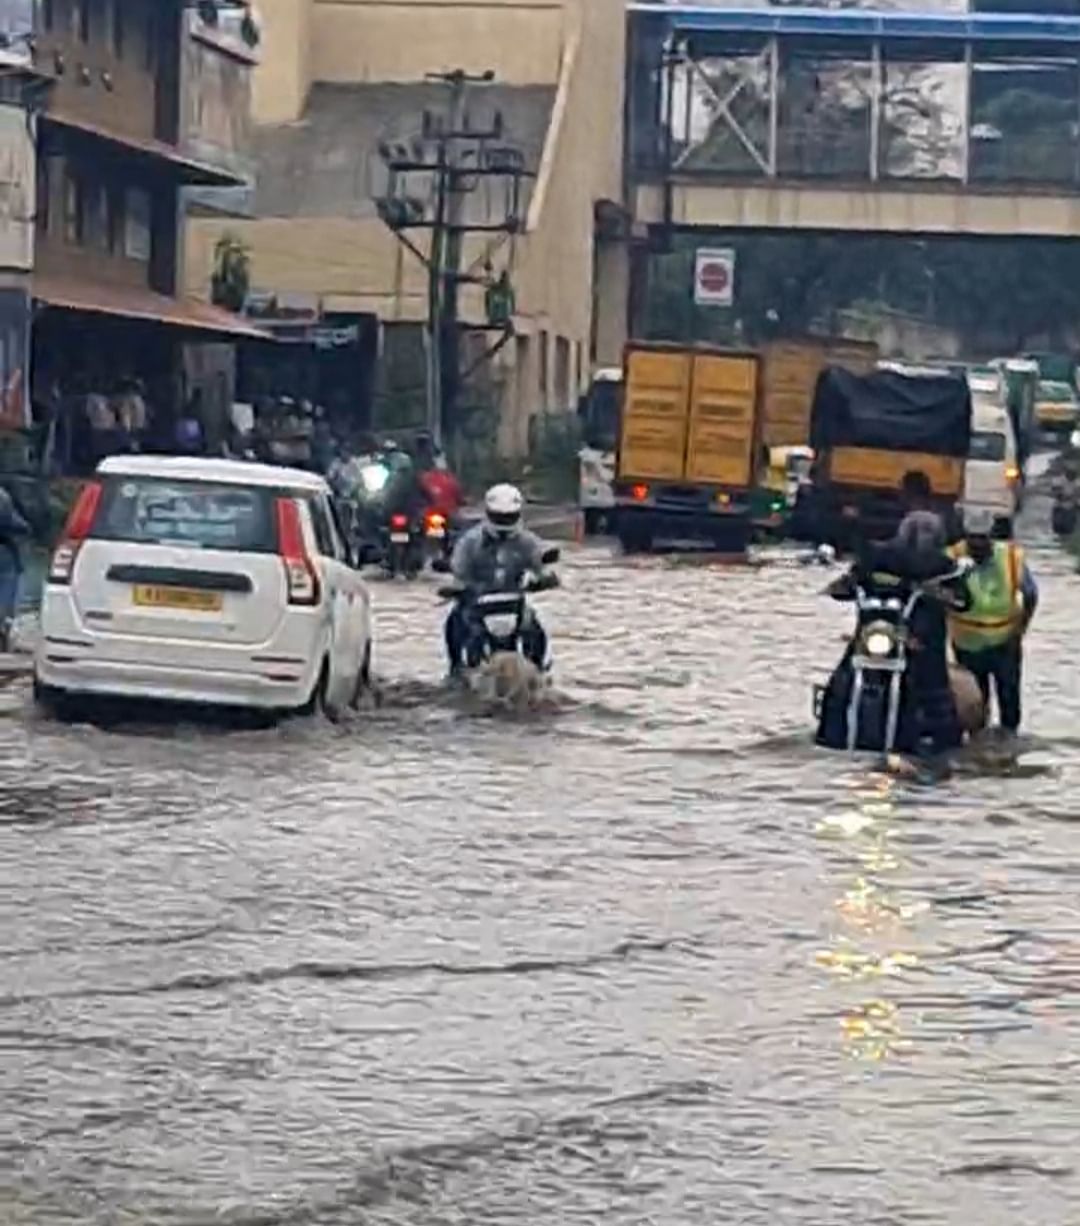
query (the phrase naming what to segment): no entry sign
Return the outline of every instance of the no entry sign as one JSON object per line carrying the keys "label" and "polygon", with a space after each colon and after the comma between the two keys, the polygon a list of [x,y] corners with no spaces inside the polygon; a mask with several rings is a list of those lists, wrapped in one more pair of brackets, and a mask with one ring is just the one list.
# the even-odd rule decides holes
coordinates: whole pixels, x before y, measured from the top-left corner
{"label": "no entry sign", "polygon": [[733,305],[734,297],[735,253],[734,248],[715,248],[711,249],[698,249],[695,254],[694,295],[695,305],[729,307]]}

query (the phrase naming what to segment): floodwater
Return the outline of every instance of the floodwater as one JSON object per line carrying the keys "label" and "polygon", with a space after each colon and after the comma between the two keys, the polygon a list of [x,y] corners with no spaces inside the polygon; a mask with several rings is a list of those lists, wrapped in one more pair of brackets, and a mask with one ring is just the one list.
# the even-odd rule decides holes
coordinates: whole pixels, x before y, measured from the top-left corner
{"label": "floodwater", "polygon": [[810,689],[838,655],[848,615],[817,595],[827,574],[786,561],[732,568],[659,558],[623,562],[594,547],[567,558],[564,590],[542,599],[556,647],[560,709],[528,721],[463,718],[437,696],[439,608],[429,585],[380,585],[380,671],[389,681],[385,707],[342,728],[311,720],[268,731],[138,724],[108,731],[9,717],[0,721],[0,1222],[124,1226],[365,1226],[761,1223],[1054,1224],[1080,1221],[1080,825],[1080,699],[1075,656],[1080,577],[1040,530],[1029,535],[1044,600],[1028,654],[1029,737],[1016,767],[971,764],[935,787],[895,778],[810,747]]}

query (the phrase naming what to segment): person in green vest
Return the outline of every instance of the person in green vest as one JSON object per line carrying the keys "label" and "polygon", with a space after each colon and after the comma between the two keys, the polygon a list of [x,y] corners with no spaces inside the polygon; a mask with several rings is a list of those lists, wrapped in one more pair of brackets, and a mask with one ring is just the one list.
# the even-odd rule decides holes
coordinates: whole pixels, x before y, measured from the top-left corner
{"label": "person in green vest", "polygon": [[958,559],[970,559],[966,582],[971,601],[970,609],[949,615],[950,634],[958,664],[973,673],[988,704],[993,685],[1003,730],[1013,735],[1021,724],[1022,642],[1038,606],[1039,592],[1021,549],[1014,541],[995,541],[992,537],[995,516],[990,508],[972,507],[964,511],[964,539],[949,551]]}

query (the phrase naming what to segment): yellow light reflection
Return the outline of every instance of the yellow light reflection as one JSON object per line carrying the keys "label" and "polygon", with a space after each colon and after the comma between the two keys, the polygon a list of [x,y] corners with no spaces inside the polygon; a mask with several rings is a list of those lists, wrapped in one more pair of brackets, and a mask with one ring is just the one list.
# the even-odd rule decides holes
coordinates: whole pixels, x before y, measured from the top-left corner
{"label": "yellow light reflection", "polygon": [[885,1000],[874,999],[855,1007],[841,1018],[842,1043],[846,1052],[854,1058],[871,1061],[879,1061],[892,1054],[903,1054],[911,1049],[911,1042],[904,1038],[900,1029],[899,1012],[895,1005]]}
{"label": "yellow light reflection", "polygon": [[[899,978],[920,964],[917,955],[903,947],[910,935],[910,923],[930,908],[922,900],[906,900],[889,890],[886,879],[904,866],[892,843],[898,814],[896,774],[885,772],[868,778],[864,776],[844,780],[851,793],[850,804],[823,818],[816,826],[817,835],[832,842],[849,843],[856,871],[852,880],[842,887],[834,906],[848,933],[837,933],[832,947],[817,951],[814,962],[831,979],[858,983]],[[895,1003],[877,998],[844,1008],[840,1022],[843,1050],[856,1059],[875,1061],[910,1050],[911,1042],[903,1036],[899,1008]],[[887,950],[867,948],[863,942],[873,937],[878,943],[885,937]]]}

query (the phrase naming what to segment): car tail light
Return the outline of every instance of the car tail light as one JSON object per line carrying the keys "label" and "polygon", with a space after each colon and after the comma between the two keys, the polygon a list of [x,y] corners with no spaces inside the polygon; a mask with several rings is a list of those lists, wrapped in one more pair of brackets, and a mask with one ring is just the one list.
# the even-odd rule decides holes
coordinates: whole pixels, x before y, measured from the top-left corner
{"label": "car tail light", "polygon": [[288,603],[295,605],[316,605],[321,597],[317,572],[309,556],[303,535],[299,510],[294,499],[280,496],[276,501],[278,548],[285,570]]}
{"label": "car tail light", "polygon": [[91,481],[82,487],[76,500],[71,509],[59,542],[52,556],[47,582],[58,584],[70,583],[78,553],[93,527],[102,496],[103,486],[99,481]]}
{"label": "car tail light", "polygon": [[393,530],[404,530],[408,528],[408,517],[402,514],[393,514],[390,519],[390,525]]}
{"label": "car tail light", "polygon": [[649,495],[649,486],[643,483],[633,485],[630,489],[631,498],[636,501],[642,502],[648,499]]}
{"label": "car tail light", "polygon": [[1018,482],[1021,475],[1020,470],[1014,466],[1010,466],[1006,468],[1006,479],[1010,482]]}

